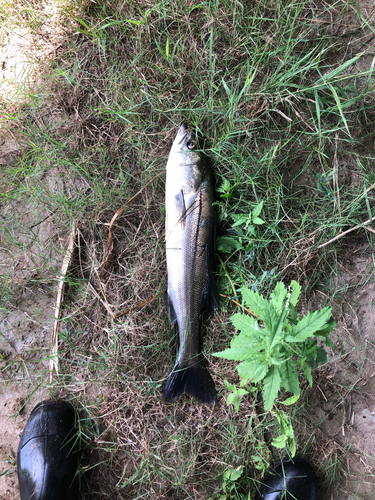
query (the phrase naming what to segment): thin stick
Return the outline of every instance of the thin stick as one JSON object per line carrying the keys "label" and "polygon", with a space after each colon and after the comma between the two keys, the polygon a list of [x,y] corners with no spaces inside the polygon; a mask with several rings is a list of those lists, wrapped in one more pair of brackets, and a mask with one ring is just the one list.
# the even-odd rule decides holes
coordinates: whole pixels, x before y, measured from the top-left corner
{"label": "thin stick", "polygon": [[253,316],[254,318],[258,318],[259,316],[254,314],[252,311],[245,307],[242,307],[242,305],[240,303],[233,299],[229,296],[227,296],[222,294],[218,294],[222,297],[228,298],[230,300],[237,305],[240,308],[241,312],[243,308],[248,314],[249,314]]}
{"label": "thin stick", "polygon": [[319,249],[324,247],[335,241],[349,233],[353,231],[361,228],[374,221],[375,220],[375,216],[373,217],[362,224],[356,226],[348,230],[341,233],[327,242],[318,246],[317,248]]}
{"label": "thin stick", "polygon": [[[335,137],[335,150],[333,162],[333,167],[334,171],[333,180],[334,187],[336,188],[337,197],[337,201],[338,211],[341,212],[340,197],[339,185],[338,180],[338,160],[337,158],[338,144],[339,135],[336,131]],[[336,200],[335,198],[334,203],[336,206]]]}
{"label": "thin stick", "polygon": [[223,267],[225,273],[231,285],[234,295],[235,296],[237,297],[237,293],[235,287],[227,270],[225,264],[221,258],[220,255],[217,255],[218,260],[219,260]]}
{"label": "thin stick", "polygon": [[89,288],[90,292],[94,295],[96,299],[98,299],[106,309],[108,313],[110,313],[113,317],[113,314],[109,306],[100,296],[96,291],[94,287],[90,282],[89,284]]}
{"label": "thin stick", "polygon": [[58,350],[58,330],[60,319],[60,313],[63,296],[64,281],[71,261],[77,228],[76,224],[74,221],[68,241],[68,245],[66,253],[64,257],[59,278],[55,311],[54,317],[55,317],[51,340],[51,357],[49,361],[49,366],[50,382],[52,382],[53,374],[54,370],[57,375],[59,371],[57,362]]}
{"label": "thin stick", "polygon": [[323,397],[324,397],[325,401],[327,401],[327,399],[324,393],[320,387],[318,383],[317,386]]}
{"label": "thin stick", "polygon": [[113,249],[113,239],[111,229],[114,222],[122,213],[125,209],[146,187],[155,179],[161,175],[161,171],[160,173],[156,175],[148,182],[129,200],[118,210],[116,212],[112,218],[109,226],[108,241],[108,252],[106,257],[100,267],[99,273],[97,275],[98,283],[105,302],[105,306],[107,310],[111,315],[114,320],[134,310],[138,309],[152,301],[157,295],[152,298],[147,300],[128,310],[116,316],[113,312],[106,298],[100,279],[101,274],[108,260]]}
{"label": "thin stick", "polygon": [[106,257],[100,267],[98,278],[99,279],[104,268],[109,258],[113,248],[113,240],[111,230],[113,224],[117,217],[122,214],[125,209],[148,185],[155,179],[161,175],[161,171],[160,173],[156,175],[134,195],[131,199],[127,201],[127,203],[118,210],[116,212],[112,218],[109,226],[108,241],[108,252]]}
{"label": "thin stick", "polygon": [[114,317],[114,319],[118,319],[118,318],[136,310],[137,310],[150,303],[159,296],[159,293],[152,297],[133,307],[118,315]]}

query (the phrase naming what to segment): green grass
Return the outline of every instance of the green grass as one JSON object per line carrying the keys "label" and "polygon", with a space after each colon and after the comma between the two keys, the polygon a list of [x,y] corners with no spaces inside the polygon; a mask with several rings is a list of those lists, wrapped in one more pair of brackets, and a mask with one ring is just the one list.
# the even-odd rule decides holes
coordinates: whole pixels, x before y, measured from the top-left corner
{"label": "green grass", "polygon": [[[164,174],[167,155],[179,123],[184,120],[197,131],[214,170],[217,188],[228,182],[227,197],[218,195],[219,234],[242,242],[235,249],[218,255],[217,280],[222,294],[233,298],[243,285],[267,295],[279,279],[300,281],[306,302],[321,291],[321,306],[330,304],[338,293],[334,281],[347,245],[356,234],[373,252],[371,236],[366,230],[356,231],[319,250],[319,245],[372,217],[375,185],[372,124],[374,117],[372,70],[360,71],[361,54],[353,53],[345,33],[349,27],[359,34],[369,25],[344,2],[265,0],[243,3],[230,1],[117,3],[98,1],[55,4],[55,18],[47,5],[23,1],[21,7],[0,5],[0,43],[4,45],[19,28],[41,45],[53,44],[55,52],[40,65],[35,60],[31,76],[25,73],[13,93],[2,93],[1,126],[17,137],[17,154],[9,155],[1,174],[4,248],[16,261],[27,257],[36,270],[20,282],[11,271],[5,274],[0,286],[1,308],[12,309],[25,286],[34,295],[43,288],[51,290],[51,304],[67,236],[74,221],[79,230],[63,306],[59,352],[60,375],[49,385],[43,382],[45,393],[69,396],[82,411],[82,432],[91,450],[84,455],[81,488],[88,498],[219,498],[224,470],[244,465],[243,474],[225,498],[246,498],[271,460],[268,436],[277,428],[276,417],[263,412],[260,398],[244,397],[238,415],[220,398],[215,412],[184,399],[169,407],[161,403],[160,394],[173,363],[177,340],[169,329],[164,299],[166,287],[164,243]],[[227,347],[234,333],[228,317],[234,312],[231,302],[223,298],[222,308],[205,326],[204,350],[221,397],[227,394],[223,380],[237,382],[233,363],[212,358],[209,354]],[[160,174],[128,207],[114,225],[114,250],[102,276],[106,299],[118,314],[154,296],[159,296],[149,305],[114,322],[88,284],[100,294],[96,273],[107,252],[108,226],[113,214],[156,175]],[[7,357],[5,374],[34,371],[38,380],[47,378],[45,366],[26,356],[22,361]],[[236,216],[247,215],[261,202],[264,223],[245,236],[234,223]],[[301,439],[299,451],[317,462],[321,459]],[[54,235],[42,233],[45,219],[54,226]],[[297,427],[305,409],[290,415]]]}

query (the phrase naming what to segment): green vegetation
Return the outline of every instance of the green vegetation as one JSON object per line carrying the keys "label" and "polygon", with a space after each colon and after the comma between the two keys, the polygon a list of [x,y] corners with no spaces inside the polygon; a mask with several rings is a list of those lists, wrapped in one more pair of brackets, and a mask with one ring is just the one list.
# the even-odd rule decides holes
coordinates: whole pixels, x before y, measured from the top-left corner
{"label": "green vegetation", "polygon": [[[0,308],[9,323],[0,342],[3,384],[18,383],[33,400],[50,395],[69,398],[81,411],[81,432],[90,449],[83,458],[80,487],[83,498],[252,498],[263,472],[285,449],[310,458],[324,479],[328,462],[332,483],[342,468],[344,452],[330,441],[323,454],[316,443],[326,439],[313,423],[308,433],[300,424],[308,421],[309,384],[295,382],[297,363],[311,383],[324,369],[311,370],[322,352],[316,345],[316,333],[329,341],[322,322],[298,343],[292,337],[306,317],[318,322],[314,313],[297,321],[294,294],[287,309],[285,291],[278,282],[301,284],[300,317],[305,309],[326,311],[325,323],[331,326],[328,311],[342,296],[337,280],[340,261],[353,253],[359,240],[373,253],[371,234],[364,223],[373,217],[375,180],[373,146],[374,100],[373,65],[361,66],[368,43],[364,41],[359,52],[353,41],[371,28],[349,1],[292,0],[206,1],[127,1],[85,0],[0,2],[0,45],[10,47],[2,67],[4,81],[0,89],[0,132],[3,137],[0,180],[1,228]],[[170,331],[165,304],[166,277],[164,243],[164,180],[166,159],[178,126],[183,119],[195,130],[212,165],[217,185],[218,235],[216,275],[223,306],[204,326],[203,351],[218,390],[218,403],[213,411],[185,398],[168,407],[159,399],[176,352],[176,336]],[[265,409],[255,387],[240,387],[233,361],[210,357],[234,342],[233,301],[246,304],[251,295],[266,304],[279,303],[284,325],[256,377],[263,381]],[[48,383],[49,335],[59,273],[73,223],[78,228],[61,311],[58,374]],[[99,281],[98,272],[108,250],[108,227],[114,213],[142,189],[141,193],[112,225],[114,248]],[[269,411],[281,386],[300,397],[296,403]],[[109,312],[122,313],[156,296],[148,305],[114,320]],[[356,349],[341,343],[335,353],[337,359]],[[279,371],[280,381],[268,391],[266,378]],[[361,228],[323,247],[331,239],[356,226]],[[279,365],[281,357],[292,374],[289,381]],[[337,403],[347,393],[335,385]],[[8,332],[18,336],[16,345],[8,342]],[[225,404],[229,387],[234,408]],[[246,379],[254,374],[240,368],[240,375]]]}
{"label": "green vegetation", "polygon": [[[336,326],[329,307],[313,312],[309,312],[299,320],[296,307],[301,291],[300,285],[293,280],[288,290],[282,282],[278,283],[270,296],[270,300],[264,299],[262,295],[243,287],[241,291],[244,304],[251,310],[252,317],[246,314],[238,313],[231,317],[232,324],[241,332],[232,339],[230,348],[218,353],[213,353],[214,356],[231,360],[242,361],[236,368],[241,378],[240,388],[236,389],[233,384],[226,383],[227,388],[233,391],[228,397],[227,404],[233,403],[237,413],[239,409],[239,398],[249,392],[243,388],[250,380],[252,385],[262,384],[263,390],[263,404],[266,411],[272,409],[281,387],[294,394],[281,403],[289,406],[297,401],[301,393],[298,368],[304,373],[311,388],[313,383],[311,369],[327,361],[327,355],[322,346],[318,346],[318,338],[321,337],[325,345],[334,348],[329,336]],[[279,422],[281,434],[272,444],[282,448],[288,441],[293,458],[296,450],[293,428],[283,412],[276,415]]]}
{"label": "green vegetation", "polygon": [[331,308],[327,307],[319,311],[308,312],[300,321],[295,308],[302,288],[293,280],[288,291],[283,283],[279,282],[270,296],[270,300],[265,300],[263,296],[246,288],[241,289],[243,301],[256,317],[251,317],[245,314],[238,313],[231,317],[232,324],[241,332],[231,340],[231,347],[222,352],[212,354],[215,356],[231,360],[243,361],[236,368],[241,378],[241,386],[245,385],[250,379],[254,385],[262,381],[263,389],[264,410],[269,410],[275,402],[281,387],[297,396],[301,393],[297,368],[301,368],[311,387],[312,383],[312,376],[311,369],[327,360],[326,352],[322,346],[318,346],[318,337],[322,338],[327,346],[335,348],[328,335],[332,332],[336,325],[331,313]]}

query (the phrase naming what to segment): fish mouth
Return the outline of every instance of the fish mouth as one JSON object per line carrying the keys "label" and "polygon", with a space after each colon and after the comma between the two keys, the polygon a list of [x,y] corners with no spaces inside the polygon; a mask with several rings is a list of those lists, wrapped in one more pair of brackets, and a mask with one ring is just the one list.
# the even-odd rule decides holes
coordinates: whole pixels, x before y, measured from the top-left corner
{"label": "fish mouth", "polygon": [[180,127],[179,129],[176,138],[178,146],[179,145],[182,143],[185,138],[187,134],[190,134],[191,136],[192,130],[188,128],[186,124],[183,122]]}

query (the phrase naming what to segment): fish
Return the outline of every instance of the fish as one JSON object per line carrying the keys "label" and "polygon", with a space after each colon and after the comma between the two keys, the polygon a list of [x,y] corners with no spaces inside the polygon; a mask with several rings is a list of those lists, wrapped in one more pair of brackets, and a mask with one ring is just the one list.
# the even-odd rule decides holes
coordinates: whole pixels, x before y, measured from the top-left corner
{"label": "fish", "polygon": [[168,312],[172,327],[178,327],[179,339],[179,348],[175,365],[167,381],[163,394],[163,401],[174,402],[185,393],[203,404],[213,405],[217,402],[215,386],[201,353],[201,327],[204,314],[218,308],[220,300],[213,274],[216,232],[216,220],[213,202],[214,195],[213,176],[209,166],[199,151],[193,131],[183,123],[179,129],[171,148],[166,167],[166,193],[165,197],[166,215],[166,256],[168,279]]}

